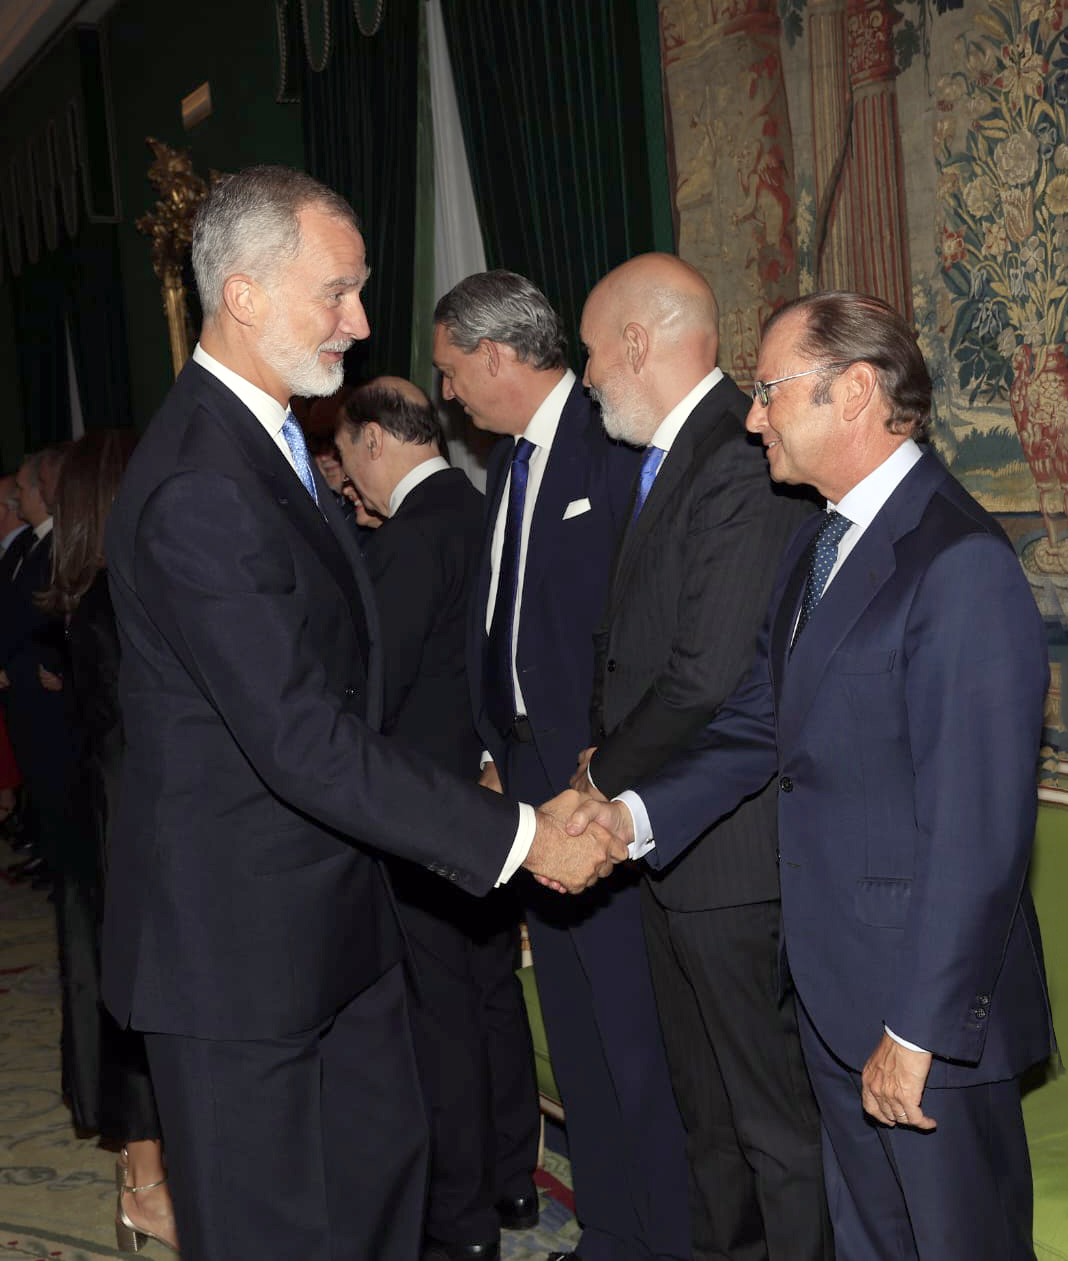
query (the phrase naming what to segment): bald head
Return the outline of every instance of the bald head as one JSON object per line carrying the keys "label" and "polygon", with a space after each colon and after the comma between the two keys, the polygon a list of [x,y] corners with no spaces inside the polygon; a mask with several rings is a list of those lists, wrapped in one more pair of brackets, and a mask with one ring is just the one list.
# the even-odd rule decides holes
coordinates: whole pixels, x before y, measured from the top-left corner
{"label": "bald head", "polygon": [[581,335],[588,356],[585,381],[601,408],[606,429],[613,436],[639,446],[647,445],[661,420],[716,366],[718,347],[718,306],[710,286],[697,270],[671,254],[647,254],[636,257],[610,272],[591,292],[582,314]]}
{"label": "bald head", "polygon": [[405,379],[393,376],[384,375],[374,378],[361,388],[365,391],[381,391],[390,392],[412,403],[418,407],[430,409],[431,403],[425,392],[413,383]]}

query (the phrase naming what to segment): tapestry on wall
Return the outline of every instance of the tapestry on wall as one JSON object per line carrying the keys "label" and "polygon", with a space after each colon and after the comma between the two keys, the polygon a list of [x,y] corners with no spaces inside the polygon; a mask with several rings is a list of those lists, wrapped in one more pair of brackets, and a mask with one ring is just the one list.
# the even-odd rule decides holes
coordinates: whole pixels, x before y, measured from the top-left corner
{"label": "tapestry on wall", "polygon": [[742,0],[659,0],[664,74],[673,150],[679,253],[708,276],[721,302],[721,364],[743,383],[753,379],[761,324],[784,299],[824,288],[854,289],[880,295],[914,323],[935,384],[932,438],[941,456],[970,492],[999,519],[1013,542],[1048,628],[1051,664],[1043,774],[1045,792],[1068,799],[1068,697],[1062,698],[1062,666],[1068,682],[1068,149],[1068,0]]}

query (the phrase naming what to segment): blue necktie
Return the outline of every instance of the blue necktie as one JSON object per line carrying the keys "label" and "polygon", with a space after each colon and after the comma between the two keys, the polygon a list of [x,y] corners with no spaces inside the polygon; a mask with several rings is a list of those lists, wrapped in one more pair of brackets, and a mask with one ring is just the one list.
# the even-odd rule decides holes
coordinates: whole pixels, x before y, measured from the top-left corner
{"label": "blue necktie", "polygon": [[839,543],[853,523],[836,511],[829,510],[814,540],[810,554],[808,576],[800,613],[794,637],[795,644],[821,598],[837,558]]}
{"label": "blue necktie", "polygon": [[309,453],[301,427],[291,412],[287,412],[286,418],[282,428],[282,434],[292,455],[298,476],[314,502],[319,503],[312,471]]}
{"label": "blue necktie", "polygon": [[520,438],[515,445],[512,456],[507,513],[494,607],[487,640],[485,680],[485,708],[490,719],[502,735],[511,730],[516,713],[516,706],[512,669],[512,649],[523,521],[528,474],[528,462],[536,446],[525,438]]}
{"label": "blue necktie", "polygon": [[646,450],[644,454],[638,480],[638,486],[631,519],[631,526],[636,521],[647,499],[661,463],[666,453],[664,449],[651,445]]}

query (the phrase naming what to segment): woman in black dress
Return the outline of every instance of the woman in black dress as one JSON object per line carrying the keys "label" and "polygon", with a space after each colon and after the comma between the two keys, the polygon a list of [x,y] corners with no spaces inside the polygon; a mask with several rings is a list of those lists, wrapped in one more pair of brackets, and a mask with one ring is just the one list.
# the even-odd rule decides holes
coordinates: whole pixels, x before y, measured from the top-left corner
{"label": "woman in black dress", "polygon": [[118,1189],[116,1228],[119,1247],[136,1253],[150,1237],[176,1249],[174,1217],[162,1156],[160,1127],[141,1035],[118,1027],[99,999],[99,934],[107,860],[108,822],[115,814],[123,750],[123,734],[118,699],[119,645],[102,553],[105,524],[136,437],[131,430],[93,430],[70,448],[64,463],[54,511],[53,582],[40,602],[66,622],[67,669],[63,676],[39,670],[41,685],[65,695],[70,723],[78,742],[70,794],[71,843],[58,882],[56,900],[64,1006],[63,1075],[76,1124],[122,1146],[116,1173]]}

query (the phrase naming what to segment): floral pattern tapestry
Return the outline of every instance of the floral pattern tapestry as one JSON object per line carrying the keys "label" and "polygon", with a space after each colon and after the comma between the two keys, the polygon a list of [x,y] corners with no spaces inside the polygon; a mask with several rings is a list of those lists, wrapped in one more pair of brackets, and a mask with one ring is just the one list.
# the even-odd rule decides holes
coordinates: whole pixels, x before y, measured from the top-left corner
{"label": "floral pattern tapestry", "polygon": [[661,40],[679,251],[712,282],[721,305],[721,364],[744,384],[752,379],[762,322],[784,299],[818,289],[847,288],[879,294],[915,325],[935,384],[932,441],[952,472],[1001,523],[1012,540],[1048,629],[1051,669],[1042,773],[1044,795],[1068,801],[1068,694],[1068,588],[1068,0],[660,0]]}

